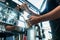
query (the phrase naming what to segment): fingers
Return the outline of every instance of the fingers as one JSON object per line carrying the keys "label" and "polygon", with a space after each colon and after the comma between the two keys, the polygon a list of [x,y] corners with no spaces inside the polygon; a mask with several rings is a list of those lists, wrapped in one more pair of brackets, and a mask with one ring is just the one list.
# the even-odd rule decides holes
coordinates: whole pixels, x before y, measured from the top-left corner
{"label": "fingers", "polygon": [[26,20],[28,26],[31,27],[32,25],[29,20]]}
{"label": "fingers", "polygon": [[27,22],[31,27],[33,24],[33,19],[28,19]]}
{"label": "fingers", "polygon": [[30,16],[29,20],[31,21],[37,16]]}
{"label": "fingers", "polygon": [[39,16],[31,16],[29,19],[29,23],[32,25],[34,25],[38,23],[39,21]]}
{"label": "fingers", "polygon": [[17,5],[18,8],[24,7],[21,5]]}
{"label": "fingers", "polygon": [[11,31],[12,31],[16,28],[13,26],[8,26],[10,25],[6,26],[6,30]]}
{"label": "fingers", "polygon": [[33,25],[34,21],[33,22],[34,17],[33,19],[34,16],[31,16],[27,21],[27,22],[31,27]]}
{"label": "fingers", "polygon": [[23,5],[17,5],[16,9],[18,10],[22,9],[23,10],[27,10],[28,8],[27,4],[25,3],[21,4]]}
{"label": "fingers", "polygon": [[33,17],[34,19],[34,16],[30,16],[29,20],[30,18],[30,21]]}

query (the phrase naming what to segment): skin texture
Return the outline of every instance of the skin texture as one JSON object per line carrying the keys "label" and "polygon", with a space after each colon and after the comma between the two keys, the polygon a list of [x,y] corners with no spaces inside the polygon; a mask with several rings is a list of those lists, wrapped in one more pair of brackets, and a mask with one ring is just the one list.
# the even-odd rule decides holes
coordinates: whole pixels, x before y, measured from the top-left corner
{"label": "skin texture", "polygon": [[50,20],[54,20],[60,18],[60,6],[57,6],[56,8],[46,14],[38,16],[31,16],[30,18],[30,22],[34,24],[36,24],[40,22]]}
{"label": "skin texture", "polygon": [[[60,18],[60,5],[58,6],[54,9],[47,13],[43,15],[39,15],[33,12],[28,8],[27,4],[23,3],[22,5],[16,7],[18,11],[20,8],[26,11],[31,14],[32,14],[34,15],[30,17],[29,20],[27,20],[31,27],[32,24],[33,25],[34,25],[40,22],[50,20],[54,20]],[[12,27],[7,28],[8,26],[6,28],[11,30]]]}
{"label": "skin texture", "polygon": [[43,21],[52,20],[54,20],[60,18],[60,5],[58,6],[54,9],[47,13],[43,15],[38,15],[33,12],[30,10],[29,9],[26,4],[21,4],[25,6],[22,7],[25,8],[25,12],[26,10],[29,14],[30,13],[34,15],[29,18],[30,20],[29,21],[31,25],[33,25]]}
{"label": "skin texture", "polygon": [[11,31],[12,31],[16,28],[13,26],[7,25],[6,28],[6,30]]}

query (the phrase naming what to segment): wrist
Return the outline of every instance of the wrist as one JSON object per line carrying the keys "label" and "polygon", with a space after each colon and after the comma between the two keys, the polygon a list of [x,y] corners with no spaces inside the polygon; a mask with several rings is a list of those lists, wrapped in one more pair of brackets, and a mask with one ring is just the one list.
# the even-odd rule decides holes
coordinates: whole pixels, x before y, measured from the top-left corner
{"label": "wrist", "polygon": [[39,21],[42,22],[43,21],[43,17],[41,16],[39,16]]}

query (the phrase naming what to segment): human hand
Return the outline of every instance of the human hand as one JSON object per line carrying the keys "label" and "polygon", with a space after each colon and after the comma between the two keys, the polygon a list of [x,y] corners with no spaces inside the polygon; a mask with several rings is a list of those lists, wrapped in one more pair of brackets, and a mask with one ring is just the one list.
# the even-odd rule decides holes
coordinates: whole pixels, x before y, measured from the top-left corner
{"label": "human hand", "polygon": [[12,31],[16,28],[13,26],[7,25],[6,28],[6,30],[11,31]]}
{"label": "human hand", "polygon": [[41,19],[40,16],[31,16],[29,19],[29,21],[30,25],[34,25],[40,22]]}
{"label": "human hand", "polygon": [[28,10],[28,7],[26,3],[22,3],[24,4],[20,5],[20,8],[24,10]]}

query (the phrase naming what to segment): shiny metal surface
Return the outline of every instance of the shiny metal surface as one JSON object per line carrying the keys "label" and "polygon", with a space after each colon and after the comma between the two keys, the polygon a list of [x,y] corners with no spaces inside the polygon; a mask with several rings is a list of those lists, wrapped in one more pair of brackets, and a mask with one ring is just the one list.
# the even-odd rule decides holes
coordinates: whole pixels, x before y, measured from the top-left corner
{"label": "shiny metal surface", "polygon": [[[20,12],[16,10],[5,5],[6,4],[0,3],[0,25],[3,25],[4,28],[5,30],[4,31],[7,31],[6,29],[6,24],[7,26],[11,26],[12,29],[9,30],[8,31],[16,31],[16,32],[24,33],[25,29],[28,29],[29,27],[28,23],[27,23],[27,21],[25,20],[24,15],[23,15],[24,13],[23,12]],[[22,16],[23,20],[22,21],[20,20]],[[21,22],[24,24],[22,25]],[[24,20],[24,21],[23,20]],[[20,23],[20,24],[19,23]],[[2,28],[3,29],[3,28]],[[12,30],[13,29],[13,30]],[[3,31],[3,30],[2,31]]]}
{"label": "shiny metal surface", "polygon": [[[19,12],[17,10],[13,9],[12,8],[8,7],[5,5],[4,4],[0,3],[0,14],[1,16],[0,16],[0,27],[1,29],[0,29],[0,33],[4,32],[2,35],[8,31],[9,32],[13,33],[13,35],[17,33],[17,34],[22,34],[23,35],[26,31],[25,29],[29,29],[27,33],[29,34],[27,36],[29,36],[27,37],[28,38],[27,40],[31,40],[31,39],[28,38],[28,37],[31,37],[32,38],[32,36],[29,35],[33,33],[34,35],[33,35],[33,39],[32,40],[35,40],[35,34],[34,34],[35,32],[34,29],[29,29],[30,26],[28,25],[28,22],[25,19],[23,15],[23,13],[21,15],[19,15]],[[23,26],[21,27],[22,24],[19,24],[19,21],[20,21],[20,23],[22,22],[23,23]],[[19,18],[21,18],[22,17],[24,21],[20,20]],[[31,30],[33,30],[33,32],[31,33]],[[23,26],[25,26],[24,28]],[[22,16],[21,15],[22,15]],[[8,34],[7,35],[8,35]]]}
{"label": "shiny metal surface", "polygon": [[15,10],[11,8],[6,6],[7,5],[1,4],[0,5],[0,13],[1,17],[0,15],[0,21],[8,24],[15,25],[16,25],[16,21],[18,20],[18,12]]}
{"label": "shiny metal surface", "polygon": [[[20,27],[16,24],[19,22],[17,22],[19,19],[19,12],[18,11],[14,9],[9,7],[2,3],[0,3],[0,25],[1,25],[2,25],[3,28],[1,28],[1,26],[0,26],[1,29],[1,31],[8,31],[6,30],[6,24],[8,26],[12,26],[10,27],[14,30],[8,30],[9,31],[14,31],[23,33],[25,28]],[[3,30],[3,29],[4,29],[5,30]]]}

